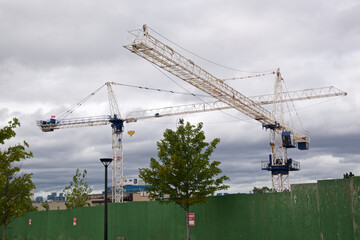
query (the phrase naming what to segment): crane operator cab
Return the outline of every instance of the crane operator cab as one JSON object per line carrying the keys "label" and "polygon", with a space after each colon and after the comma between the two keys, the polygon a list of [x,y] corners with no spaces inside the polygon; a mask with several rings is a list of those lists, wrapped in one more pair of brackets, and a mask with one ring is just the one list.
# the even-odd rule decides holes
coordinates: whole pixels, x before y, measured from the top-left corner
{"label": "crane operator cab", "polygon": [[112,123],[111,126],[112,127],[114,132],[117,133],[122,133],[124,129],[123,130],[124,126],[124,120],[119,118],[118,117],[115,113],[114,116],[114,117],[109,120]]}
{"label": "crane operator cab", "polygon": [[297,147],[300,150],[308,150],[309,148],[309,137],[307,136],[297,141],[295,139],[292,132],[290,131],[286,131],[282,132],[282,139],[283,147],[288,148],[293,148]]}
{"label": "crane operator cab", "polygon": [[295,148],[296,146],[295,140],[292,132],[290,131],[286,131],[282,132],[282,139],[283,147],[288,148]]}
{"label": "crane operator cab", "polygon": [[50,132],[54,131],[53,125],[57,124],[57,122],[55,116],[51,116],[51,117],[48,121],[44,120],[41,120],[37,121],[37,125],[40,127],[43,132]]}

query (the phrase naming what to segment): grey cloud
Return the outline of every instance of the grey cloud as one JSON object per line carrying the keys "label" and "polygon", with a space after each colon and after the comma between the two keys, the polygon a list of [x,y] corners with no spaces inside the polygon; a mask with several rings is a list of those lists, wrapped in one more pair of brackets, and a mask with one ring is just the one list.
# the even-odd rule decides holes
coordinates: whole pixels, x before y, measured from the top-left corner
{"label": "grey cloud", "polygon": [[[311,131],[311,146],[308,152],[289,150],[289,156],[301,162],[302,171],[292,173],[291,182],[308,182],[323,178],[342,177],[342,172],[352,168],[357,175],[360,171],[356,166],[359,151],[357,146],[359,132],[358,93],[359,31],[358,2],[354,1],[303,1],[298,3],[280,0],[267,3],[256,1],[185,1],[174,3],[159,0],[150,2],[101,1],[59,1],[49,2],[38,0],[30,2],[16,0],[0,2],[0,28],[3,33],[0,44],[0,121],[2,125],[14,116],[19,117],[22,124],[17,137],[28,141],[36,157],[22,162],[24,171],[34,172],[33,178],[39,192],[61,189],[71,180],[76,168],[88,169],[88,180],[96,189],[102,189],[103,169],[97,158],[111,155],[111,135],[110,126],[61,130],[50,133],[42,133],[35,125],[35,121],[48,118],[52,115],[68,109],[107,81],[113,81],[142,86],[199,93],[195,88],[174,77],[175,83],[156,70],[153,66],[123,48],[129,41],[127,30],[139,28],[145,23],[174,42],[203,57],[227,66],[253,71],[273,70],[280,67],[289,90],[334,85],[349,92],[348,97],[317,105],[318,101],[309,104],[295,103],[306,129]],[[241,191],[246,192],[256,184],[270,184],[270,173],[260,170],[260,162],[267,160],[269,152],[268,135],[258,123],[235,111],[225,111],[233,117],[220,112],[151,120],[126,125],[126,131],[135,127],[136,134],[131,138],[124,133],[124,171],[126,176],[136,176],[138,168],[148,166],[150,157],[156,157],[156,141],[162,138],[162,132],[167,128],[175,129],[177,119],[181,117],[193,123],[203,120],[205,132],[209,140],[218,136],[222,140],[212,158],[221,161],[224,174],[230,176],[231,192]],[[144,91],[113,86],[123,116],[133,110],[155,108],[197,102],[201,100],[186,96]],[[273,75],[262,79],[252,79],[228,82],[246,96],[273,92]],[[109,114],[106,89],[104,88],[70,117]],[[228,71],[200,59],[166,42],[191,59],[219,78],[248,75],[252,73]],[[158,38],[165,41],[161,36],[153,33]],[[176,84],[181,84],[186,90]]]}

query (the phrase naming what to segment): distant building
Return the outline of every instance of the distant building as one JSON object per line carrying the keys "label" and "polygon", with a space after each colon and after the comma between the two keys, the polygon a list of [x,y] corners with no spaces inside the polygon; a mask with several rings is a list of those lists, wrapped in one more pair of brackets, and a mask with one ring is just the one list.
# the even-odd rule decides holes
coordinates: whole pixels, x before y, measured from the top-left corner
{"label": "distant building", "polygon": [[63,193],[60,193],[58,197],[56,192],[52,192],[50,196],[49,194],[47,197],[47,201],[50,202],[65,202],[65,196],[64,198]]}
{"label": "distant building", "polygon": [[[138,178],[130,177],[128,177],[124,179],[123,193],[123,200],[124,202],[135,201],[149,201],[148,196],[148,195],[145,190],[146,187],[150,187],[152,185],[146,185],[144,181]],[[91,205],[97,205],[104,204],[105,200],[105,191],[102,191],[102,194],[92,194],[91,197]],[[108,195],[108,201],[111,202],[112,200],[112,187],[108,187],[107,191]]]}
{"label": "distant building", "polygon": [[60,193],[59,196],[55,196],[55,200],[53,201],[60,202],[65,202],[65,196],[64,198],[63,193]]}
{"label": "distant building", "polygon": [[36,197],[34,201],[35,203],[39,203],[43,202],[43,197],[41,196],[37,196],[39,197]]}
{"label": "distant building", "polygon": [[124,185],[145,185],[145,182],[142,180],[136,177],[126,177],[124,180]]}
{"label": "distant building", "polygon": [[53,194],[47,196],[47,201],[51,201],[50,202],[55,200],[56,192],[51,193]]}
{"label": "distant building", "polygon": [[[140,179],[136,177],[128,177],[124,179],[123,198],[124,202],[135,201],[149,201],[148,196],[145,190],[146,187],[150,187],[152,185],[147,185]],[[57,196],[57,192],[53,192],[47,196],[47,200],[49,204],[50,210],[65,209],[65,201],[66,201],[65,197],[62,192]],[[92,206],[104,204],[105,200],[105,190],[100,194],[90,194],[91,200],[89,200],[90,205]],[[46,210],[41,206],[41,202],[44,202],[45,199],[39,195],[34,201],[34,205],[37,209],[41,211]],[[112,202],[112,187],[108,187],[107,191],[108,195],[108,202]]]}

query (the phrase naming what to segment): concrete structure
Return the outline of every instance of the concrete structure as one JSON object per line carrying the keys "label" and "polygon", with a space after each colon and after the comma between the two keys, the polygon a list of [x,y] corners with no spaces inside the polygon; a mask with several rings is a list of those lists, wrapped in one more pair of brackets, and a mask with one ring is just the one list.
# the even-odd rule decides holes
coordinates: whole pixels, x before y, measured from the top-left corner
{"label": "concrete structure", "polygon": [[[124,192],[123,194],[123,198],[124,202],[130,202],[135,201],[133,202],[144,201],[150,201],[146,192],[136,192],[132,193],[128,192]],[[104,195],[106,194],[102,193],[100,194],[92,194],[90,195],[91,199],[89,202],[91,206],[103,205],[105,202]],[[111,195],[108,195],[108,202],[111,202]]]}
{"label": "concrete structure", "polygon": [[[65,202],[48,202],[49,208],[49,210],[62,210],[66,209]],[[38,211],[45,211],[45,207],[44,209],[41,204],[43,203],[37,203],[35,202],[34,201],[33,206],[37,208]]]}

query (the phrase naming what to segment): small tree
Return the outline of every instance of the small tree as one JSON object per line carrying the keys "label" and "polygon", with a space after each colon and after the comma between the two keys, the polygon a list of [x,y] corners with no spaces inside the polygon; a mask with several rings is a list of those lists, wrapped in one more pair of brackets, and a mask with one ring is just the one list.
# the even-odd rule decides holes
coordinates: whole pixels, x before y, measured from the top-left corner
{"label": "small tree", "polygon": [[261,188],[254,187],[252,191],[250,192],[255,194],[258,193],[269,193],[273,191],[269,188],[265,186]]}
{"label": "small tree", "polygon": [[49,205],[47,201],[43,202],[42,201],[41,205],[45,210],[46,211],[50,210],[49,209]]}
{"label": "small tree", "polygon": [[350,173],[343,174],[343,179],[348,179],[355,176],[352,172],[348,172]]}
{"label": "small tree", "polygon": [[[20,170],[16,163],[29,158],[33,157],[33,153],[27,150],[29,147],[28,143],[24,140],[23,144],[18,144],[0,150],[0,224],[3,228],[2,239],[5,240],[6,230],[6,226],[16,218],[24,215],[28,212],[37,210],[32,205],[31,192],[35,187],[31,179],[32,174],[19,174]],[[21,125],[17,118],[13,118],[13,120],[8,122],[8,125],[0,129],[0,144],[4,145],[6,140],[8,140],[16,136],[14,129]]]}
{"label": "small tree", "polygon": [[184,124],[184,120],[180,119],[178,129],[175,131],[168,129],[164,131],[164,138],[157,143],[158,155],[159,161],[153,158],[150,161],[150,168],[143,168],[139,169],[139,176],[147,183],[151,185],[147,190],[151,199],[161,199],[164,194],[169,196],[168,200],[160,200],[160,203],[168,203],[173,202],[177,204],[186,211],[187,235],[187,239],[190,240],[190,232],[188,215],[189,213],[189,207],[193,205],[207,202],[207,197],[219,190],[227,189],[229,187],[222,182],[230,179],[226,176],[214,178],[222,172],[219,167],[220,161],[210,161],[210,157],[220,140],[216,138],[209,143],[205,141],[205,136],[202,130],[203,123],[199,123],[196,127],[188,123]]}
{"label": "small tree", "polygon": [[65,204],[67,209],[78,208],[86,206],[90,206],[90,204],[86,202],[91,199],[89,195],[92,191],[91,187],[87,184],[86,177],[87,172],[85,169],[82,174],[80,173],[79,169],[77,169],[72,181],[71,181],[69,185],[64,188],[63,192],[66,199],[66,200]]}

